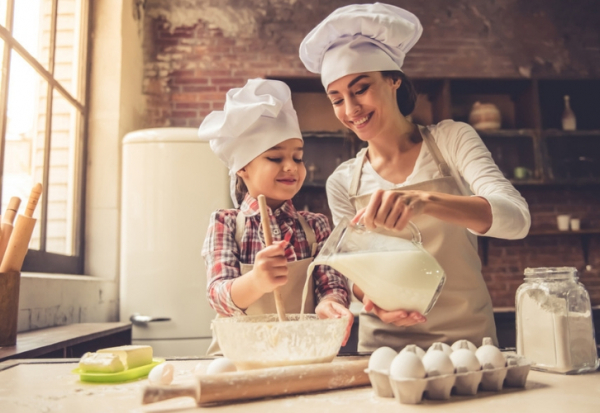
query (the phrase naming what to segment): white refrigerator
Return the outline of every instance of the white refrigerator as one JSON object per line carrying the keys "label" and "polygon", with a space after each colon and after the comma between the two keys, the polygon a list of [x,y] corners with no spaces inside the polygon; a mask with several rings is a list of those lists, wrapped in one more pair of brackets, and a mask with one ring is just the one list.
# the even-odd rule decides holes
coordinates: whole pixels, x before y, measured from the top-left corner
{"label": "white refrigerator", "polygon": [[228,172],[225,166],[210,149],[209,144],[197,139],[197,128],[158,128],[135,131],[126,135],[123,141],[121,219],[120,280],[120,320],[133,322],[132,343],[152,345],[155,356],[200,356],[205,354],[211,340],[210,324],[216,313],[208,305],[206,294],[206,274],[201,252],[211,212],[217,209],[231,207]]}

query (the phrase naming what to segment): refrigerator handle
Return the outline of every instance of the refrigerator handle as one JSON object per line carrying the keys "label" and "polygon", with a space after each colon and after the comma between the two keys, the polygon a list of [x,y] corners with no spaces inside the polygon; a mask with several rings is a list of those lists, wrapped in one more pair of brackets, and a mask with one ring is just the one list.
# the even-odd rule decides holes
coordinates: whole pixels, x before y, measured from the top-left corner
{"label": "refrigerator handle", "polygon": [[171,319],[172,318],[164,317],[154,317],[142,315],[135,313],[137,314],[133,314],[130,318],[130,321],[135,325],[140,326],[144,326],[151,322],[157,322],[170,321]]}

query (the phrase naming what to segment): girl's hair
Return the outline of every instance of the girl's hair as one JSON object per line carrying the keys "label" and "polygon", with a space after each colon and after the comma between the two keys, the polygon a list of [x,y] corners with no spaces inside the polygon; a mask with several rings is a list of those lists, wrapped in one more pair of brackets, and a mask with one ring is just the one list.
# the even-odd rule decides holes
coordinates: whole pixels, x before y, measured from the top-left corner
{"label": "girl's hair", "polygon": [[246,186],[243,180],[240,176],[236,176],[235,195],[237,201],[240,206],[245,196],[248,191]]}
{"label": "girl's hair", "polygon": [[394,80],[401,79],[401,84],[397,92],[397,101],[398,107],[403,116],[407,116],[413,112],[416,103],[417,95],[414,85],[410,79],[401,71],[381,71],[383,78],[390,78]]}

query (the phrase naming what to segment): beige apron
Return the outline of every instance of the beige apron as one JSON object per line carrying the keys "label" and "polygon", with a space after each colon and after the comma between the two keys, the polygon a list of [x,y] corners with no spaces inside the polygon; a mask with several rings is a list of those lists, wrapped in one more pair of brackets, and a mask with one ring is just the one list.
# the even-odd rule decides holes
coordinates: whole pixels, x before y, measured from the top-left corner
{"label": "beige apron", "polygon": [[[310,258],[289,262],[287,263],[288,269],[288,279],[287,283],[279,288],[284,304],[286,313],[291,314],[299,314],[301,309],[302,299],[302,293],[306,280],[308,267],[312,263],[318,246],[314,231],[300,214],[297,214],[297,219],[300,223],[305,233],[308,244],[311,246],[311,254]],[[267,293],[254,303],[247,308],[245,312],[248,315],[277,314],[273,293]],[[236,221],[236,229],[235,240],[240,247],[244,232],[246,216],[242,213],[238,213]],[[305,309],[305,313],[314,313],[315,307],[315,295],[313,290],[313,294],[307,294]],[[206,354],[212,356],[222,354],[219,347],[216,337],[213,332],[213,340]],[[248,264],[240,263],[240,272],[243,275],[252,270],[254,264]],[[311,279],[310,285],[314,285]],[[221,317],[217,314],[217,318]]]}
{"label": "beige apron", "polygon": [[[411,219],[421,231],[424,248],[436,258],[446,273],[446,281],[439,298],[424,323],[408,327],[399,327],[382,322],[374,313],[362,311],[359,320],[359,351],[373,351],[382,346],[390,346],[398,351],[408,344],[416,344],[426,350],[433,342],[441,341],[450,344],[460,339],[467,339],[480,347],[483,337],[491,337],[497,346],[496,330],[491,299],[481,272],[481,264],[477,251],[477,238],[465,228],[422,214]],[[421,134],[443,177],[426,181],[396,189],[396,191],[417,190],[432,191],[457,195],[461,195],[459,188],[430,132],[425,128],[421,128]],[[366,207],[372,194],[357,196],[363,166],[368,147],[357,153],[355,171],[349,190],[350,199],[357,210]],[[411,239],[404,231],[396,235]]]}

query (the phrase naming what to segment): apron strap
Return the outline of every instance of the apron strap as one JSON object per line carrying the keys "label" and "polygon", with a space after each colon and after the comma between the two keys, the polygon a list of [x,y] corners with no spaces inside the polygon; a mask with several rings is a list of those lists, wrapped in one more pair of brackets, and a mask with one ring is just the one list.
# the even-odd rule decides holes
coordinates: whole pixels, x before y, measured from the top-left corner
{"label": "apron strap", "polygon": [[238,248],[241,248],[241,243],[245,228],[245,225],[246,217],[244,213],[238,210],[238,214],[236,218],[236,225],[235,240],[238,246]]}
{"label": "apron strap", "polygon": [[[314,231],[308,224],[304,218],[299,214],[297,214],[297,219],[300,223],[305,233],[306,238],[309,245],[311,249],[311,257],[315,256],[318,245],[316,241],[316,236]],[[245,214],[239,211],[236,219],[236,223],[235,240],[239,248],[241,248],[241,243],[242,239],[245,229],[245,224],[246,218]]]}
{"label": "apron strap", "polygon": [[303,216],[297,213],[297,218],[301,225],[305,233],[306,238],[309,245],[311,249],[311,257],[315,256],[318,245],[316,241],[316,236],[314,230],[310,227],[306,221]]}
{"label": "apron strap", "polygon": [[351,198],[356,196],[358,192],[362,170],[368,148],[362,148],[356,156],[355,163],[354,162],[355,167],[349,189],[349,195]]}
{"label": "apron strap", "polygon": [[451,176],[450,169],[444,158],[431,133],[427,127],[419,126],[420,131],[424,141],[428,148],[437,165],[440,172],[444,177]]}

